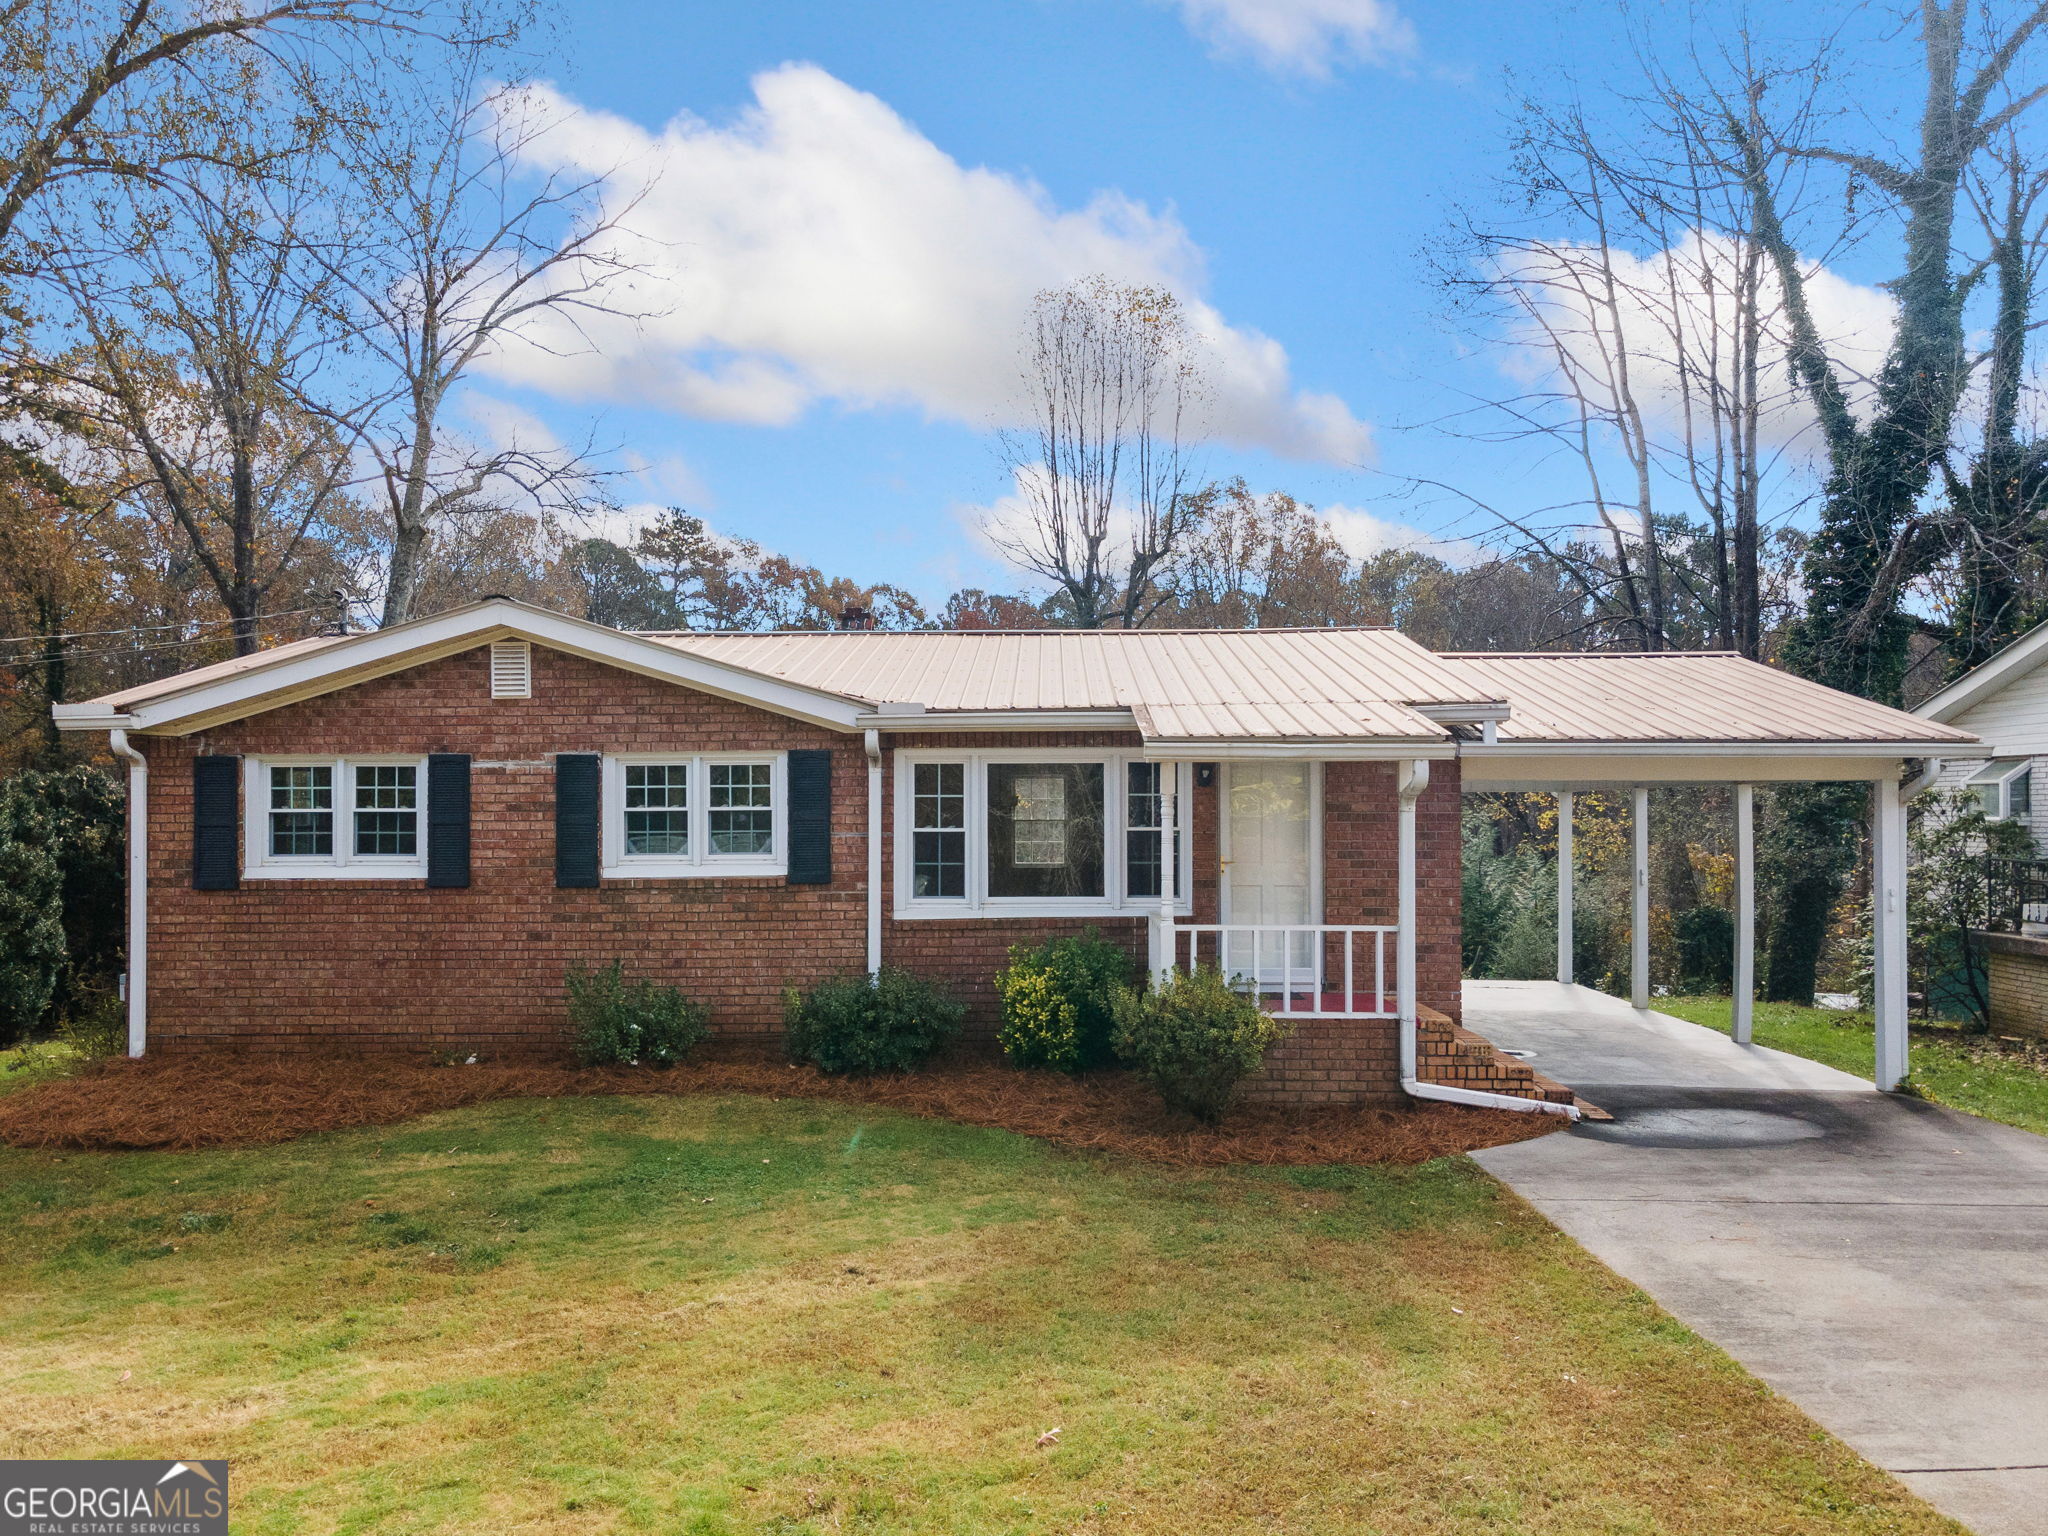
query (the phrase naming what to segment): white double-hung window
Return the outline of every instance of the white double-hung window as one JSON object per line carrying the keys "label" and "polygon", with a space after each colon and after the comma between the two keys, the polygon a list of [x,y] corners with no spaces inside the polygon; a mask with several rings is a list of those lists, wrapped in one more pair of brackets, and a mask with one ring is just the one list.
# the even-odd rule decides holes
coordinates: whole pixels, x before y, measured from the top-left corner
{"label": "white double-hung window", "polygon": [[407,878],[425,875],[426,760],[416,757],[250,757],[244,766],[245,875],[252,878]]}
{"label": "white double-hung window", "polygon": [[650,754],[624,754],[606,759],[603,792],[603,873],[613,879],[786,874],[785,758],[780,754]]}
{"label": "white double-hung window", "polygon": [[[1072,915],[1157,910],[1167,835],[1175,837],[1177,905],[1184,909],[1191,849],[1187,811],[1192,776],[1187,765],[1176,765],[1178,790],[1171,799],[1162,792],[1162,765],[1109,753],[904,751],[896,754],[896,911],[903,917]],[[1170,803],[1173,827],[1162,827],[1163,814]]]}

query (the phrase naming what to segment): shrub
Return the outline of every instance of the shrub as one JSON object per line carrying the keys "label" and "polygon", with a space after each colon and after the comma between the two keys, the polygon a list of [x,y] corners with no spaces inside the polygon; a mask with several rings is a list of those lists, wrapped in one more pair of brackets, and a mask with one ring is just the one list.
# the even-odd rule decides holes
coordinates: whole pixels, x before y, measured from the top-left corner
{"label": "shrub", "polygon": [[1131,979],[1131,959],[1121,945],[1103,939],[1092,929],[1082,936],[1055,938],[1038,947],[1012,946],[1009,965],[995,979],[1005,1015],[997,1040],[1013,1065],[1076,1072],[1112,1059],[1113,998]]}
{"label": "shrub", "polygon": [[1671,925],[1678,953],[1678,978],[1680,990],[1689,993],[1727,993],[1732,989],[1735,916],[1727,909],[1717,905],[1702,905],[1678,913]]}
{"label": "shrub", "polygon": [[0,1046],[25,1037],[42,1026],[52,1012],[64,1017],[91,1006],[95,997],[113,989],[125,943],[123,781],[104,768],[78,767],[67,770],[24,770],[0,784]]}
{"label": "shrub", "polygon": [[829,978],[806,995],[791,987],[785,993],[785,1046],[792,1061],[810,1063],[826,1074],[855,1075],[910,1071],[921,1065],[956,1035],[967,1010],[933,983],[901,969],[884,966],[878,975],[861,974]]}
{"label": "shrub", "polygon": [[89,999],[81,1000],[58,1025],[55,1037],[79,1056],[88,1059],[98,1059],[126,1053],[128,1041],[127,1009],[116,993],[101,993]]}
{"label": "shrub", "polygon": [[643,1065],[665,1068],[676,1066],[708,1034],[708,1010],[684,997],[678,989],[643,980],[628,983],[623,977],[622,962],[592,971],[573,969],[566,976],[569,1012],[575,1035],[575,1052],[582,1066]]}
{"label": "shrub", "polygon": [[1120,988],[1113,999],[1115,1050],[1149,1081],[1167,1105],[1206,1123],[1215,1123],[1232,1102],[1243,1080],[1259,1069],[1268,1048],[1289,1033],[1289,1026],[1234,989],[1217,969],[1205,968],[1189,973],[1175,973],[1162,987],[1144,992]]}

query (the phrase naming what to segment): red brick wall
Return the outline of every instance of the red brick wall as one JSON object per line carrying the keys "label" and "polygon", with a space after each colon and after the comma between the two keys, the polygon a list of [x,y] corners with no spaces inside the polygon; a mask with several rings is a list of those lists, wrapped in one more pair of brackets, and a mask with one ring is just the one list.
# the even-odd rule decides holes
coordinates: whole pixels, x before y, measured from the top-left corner
{"label": "red brick wall", "polygon": [[[673,983],[708,1004],[721,1032],[774,1031],[784,989],[865,965],[865,761],[859,739],[536,646],[531,700],[490,699],[482,647],[189,738],[144,738],[151,765],[150,1043],[155,1050],[211,1043],[261,1050],[334,1049],[558,1050],[564,1042],[563,972],[623,957],[631,973]],[[414,753],[467,752],[473,757],[472,886],[432,891],[415,881],[248,880],[234,893],[191,889],[190,758],[201,753]],[[597,890],[558,890],[553,883],[553,757],[560,752],[786,750],[812,746],[833,751],[833,883],[792,888],[779,878],[608,881]],[[1145,960],[1143,916],[991,922],[893,918],[893,837],[884,841],[884,958],[946,982],[970,1003],[974,1025],[992,1030],[997,1016],[992,980],[1010,945],[1095,926]],[[1391,766],[1328,764],[1325,780],[1326,916],[1332,923],[1394,921],[1395,812]],[[1439,762],[1421,808],[1421,1001],[1454,1014],[1458,999],[1457,767]],[[1390,1023],[1308,1025],[1276,1053],[1265,1091],[1315,1096],[1337,1082],[1346,1096],[1394,1092]],[[1137,748],[1134,733],[905,735],[887,739],[891,768],[895,748]],[[1197,920],[1214,921],[1218,900],[1217,792],[1193,793],[1193,875]],[[885,826],[893,827],[894,792],[883,795]]]}
{"label": "red brick wall", "polygon": [[[717,1028],[763,1030],[780,1021],[780,988],[865,966],[865,763],[859,739],[536,646],[531,700],[490,699],[483,647],[188,738],[149,738],[151,818],[150,1030],[152,1049],[221,1042],[266,1050],[357,1048],[558,1050],[564,1041],[563,972],[623,958],[630,973],[673,983],[711,1006]],[[560,752],[779,749],[821,747],[833,750],[833,883],[791,887],[779,878],[607,881],[600,889],[560,890],[553,883],[553,755]],[[439,752],[472,754],[472,886],[432,891],[415,881],[248,880],[233,893],[191,889],[190,758],[196,754]]]}

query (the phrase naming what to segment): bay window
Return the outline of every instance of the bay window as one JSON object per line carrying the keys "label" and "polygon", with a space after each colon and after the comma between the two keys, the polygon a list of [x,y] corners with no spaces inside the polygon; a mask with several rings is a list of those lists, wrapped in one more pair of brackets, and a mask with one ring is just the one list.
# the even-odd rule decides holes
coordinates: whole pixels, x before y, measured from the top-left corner
{"label": "bay window", "polygon": [[426,776],[423,758],[270,758],[246,759],[244,872],[251,878],[404,878],[424,874],[423,839]]}
{"label": "bay window", "polygon": [[1189,793],[1191,774],[1180,764],[1173,828],[1162,828],[1161,766],[1102,752],[904,752],[897,755],[897,910],[902,916],[1052,915],[1154,910],[1160,891],[1163,836],[1173,835],[1179,848],[1177,889],[1184,895],[1189,848],[1178,802]]}

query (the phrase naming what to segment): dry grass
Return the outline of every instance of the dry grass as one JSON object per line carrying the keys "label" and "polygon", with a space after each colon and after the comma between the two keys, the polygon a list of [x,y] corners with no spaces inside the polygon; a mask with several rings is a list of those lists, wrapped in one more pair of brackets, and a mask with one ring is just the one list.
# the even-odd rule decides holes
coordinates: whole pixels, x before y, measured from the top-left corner
{"label": "dry grass", "polygon": [[1141,1083],[1127,1073],[1105,1072],[1074,1078],[967,1059],[914,1075],[860,1079],[834,1078],[772,1059],[760,1051],[726,1045],[699,1063],[666,1072],[525,1065],[444,1066],[390,1059],[280,1061],[221,1055],[116,1060],[0,1098],[0,1141],[16,1146],[86,1150],[196,1149],[271,1144],[318,1132],[400,1122],[427,1114],[500,1099],[745,1093],[888,1107],[909,1114],[1013,1131],[1076,1150],[1111,1151],[1175,1165],[1384,1163],[1405,1164],[1544,1134],[1563,1124],[1557,1117],[1431,1105],[1399,1110],[1242,1108],[1221,1128],[1202,1128],[1165,1113]]}
{"label": "dry grass", "polygon": [[1956,1530],[1667,1317],[1460,1158],[1386,1168],[1175,1168],[851,1104],[701,1094],[511,1101],[250,1150],[94,1154],[0,1149],[0,1289],[11,1301],[0,1350],[0,1456],[227,1456],[242,1536],[348,1533],[685,1532],[703,1536],[1033,1536],[1037,1533],[1342,1536],[1955,1535]]}

